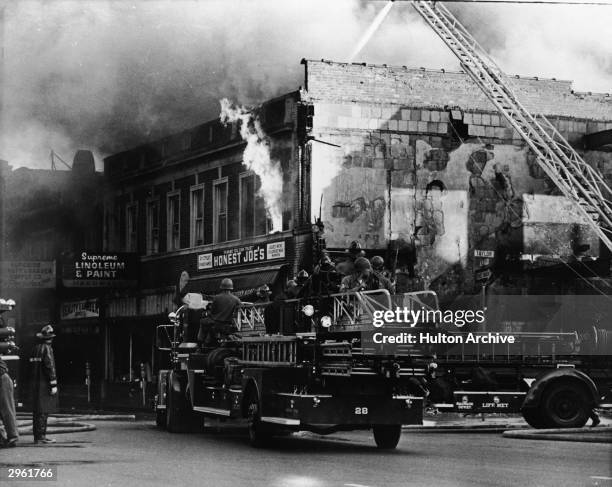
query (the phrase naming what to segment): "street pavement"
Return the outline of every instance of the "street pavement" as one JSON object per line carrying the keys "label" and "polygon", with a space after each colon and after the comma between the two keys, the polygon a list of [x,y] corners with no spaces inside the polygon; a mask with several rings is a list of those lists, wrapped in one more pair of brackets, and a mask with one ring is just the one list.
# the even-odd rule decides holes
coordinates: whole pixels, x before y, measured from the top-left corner
{"label": "street pavement", "polygon": [[[370,432],[345,432],[325,437],[304,433],[280,438],[268,449],[254,449],[249,446],[244,429],[219,423],[213,424],[202,433],[177,435],[156,429],[152,421],[95,421],[96,431],[57,435],[58,444],[50,446],[33,446],[30,436],[23,436],[20,448],[0,450],[0,466],[58,467],[58,486],[155,486],[248,487],[252,486],[299,487],[471,486],[579,486],[612,485],[612,448],[610,444],[534,441],[504,438],[498,433],[405,431],[397,451],[377,451]],[[0,485],[41,487],[40,481],[3,481]]]}

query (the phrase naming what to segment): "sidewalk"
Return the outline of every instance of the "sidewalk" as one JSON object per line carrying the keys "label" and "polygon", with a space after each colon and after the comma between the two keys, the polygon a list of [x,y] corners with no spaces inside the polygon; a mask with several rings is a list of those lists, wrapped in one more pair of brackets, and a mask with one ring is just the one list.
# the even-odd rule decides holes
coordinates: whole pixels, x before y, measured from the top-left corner
{"label": "sidewalk", "polygon": [[[459,432],[463,433],[471,431],[478,432],[502,432],[507,430],[532,429],[524,420],[520,414],[486,414],[482,416],[478,414],[466,416],[462,413],[439,413],[435,415],[424,414],[423,425],[407,425],[403,427],[404,430],[411,431],[444,432]],[[608,414],[601,414],[601,425],[592,430],[597,430],[603,427],[612,427],[612,417]],[[589,421],[586,428],[581,429],[589,429],[590,421]],[[566,432],[571,430],[565,429]]]}

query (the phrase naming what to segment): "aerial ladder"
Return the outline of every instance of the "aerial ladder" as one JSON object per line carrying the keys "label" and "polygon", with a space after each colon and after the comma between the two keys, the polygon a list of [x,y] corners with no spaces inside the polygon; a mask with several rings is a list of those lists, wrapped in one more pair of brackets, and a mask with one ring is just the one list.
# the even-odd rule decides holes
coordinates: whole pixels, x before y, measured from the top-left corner
{"label": "aerial ladder", "polygon": [[415,0],[410,2],[421,16],[433,29],[458,58],[464,70],[523,139],[535,154],[539,165],[566,198],[576,203],[583,217],[608,249],[612,250],[612,189],[607,184],[598,170],[588,165],[543,114],[533,115],[521,104],[505,79],[502,71],[475,39],[444,5],[435,1],[423,1]]}

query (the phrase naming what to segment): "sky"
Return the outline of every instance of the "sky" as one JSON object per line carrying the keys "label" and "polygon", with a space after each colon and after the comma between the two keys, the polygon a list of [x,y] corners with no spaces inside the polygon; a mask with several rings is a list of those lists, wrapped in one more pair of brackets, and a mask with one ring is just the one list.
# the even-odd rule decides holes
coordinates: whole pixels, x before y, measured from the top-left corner
{"label": "sky", "polygon": [[[194,1],[16,0],[0,2],[2,16],[0,38],[4,47],[0,75],[0,157],[16,167],[50,168],[51,149],[70,163],[77,149],[93,150],[99,170],[105,156],[218,117],[222,97],[241,104],[257,104],[303,85],[302,58],[348,61],[360,39],[385,3],[381,1],[351,0],[222,0]],[[575,90],[612,93],[612,6],[463,4],[449,6],[506,73],[574,80]],[[354,62],[459,70],[458,61],[407,2],[397,2]]]}

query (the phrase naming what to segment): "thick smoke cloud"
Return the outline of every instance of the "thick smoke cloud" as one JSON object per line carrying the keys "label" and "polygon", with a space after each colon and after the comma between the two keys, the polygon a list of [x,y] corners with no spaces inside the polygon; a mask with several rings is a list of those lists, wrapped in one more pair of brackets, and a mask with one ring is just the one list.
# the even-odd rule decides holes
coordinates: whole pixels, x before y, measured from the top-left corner
{"label": "thick smoke cloud", "polygon": [[[53,1],[10,1],[4,8],[4,52],[0,138],[0,156],[14,166],[49,167],[50,148],[70,161],[77,148],[92,148],[101,167],[101,157],[218,116],[219,99],[226,97],[243,104],[252,104],[297,88],[303,81],[302,57],[345,61],[383,3],[352,0],[300,0],[146,1]],[[508,73],[574,79],[579,90],[611,91],[611,7],[499,6],[477,4],[452,7]],[[407,3],[396,2],[388,17],[355,61],[459,69],[455,59]]]}

